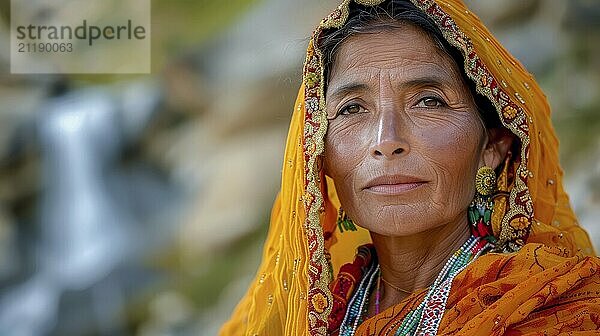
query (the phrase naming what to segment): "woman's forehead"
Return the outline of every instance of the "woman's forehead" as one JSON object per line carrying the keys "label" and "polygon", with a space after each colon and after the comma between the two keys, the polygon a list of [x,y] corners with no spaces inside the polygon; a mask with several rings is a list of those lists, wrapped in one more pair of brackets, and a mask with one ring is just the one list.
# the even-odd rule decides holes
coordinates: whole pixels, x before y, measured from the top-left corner
{"label": "woman's forehead", "polygon": [[451,84],[460,79],[457,66],[449,55],[443,52],[428,35],[418,28],[408,27],[406,29],[402,28],[370,34],[357,34],[346,39],[339,48],[332,66],[327,93],[335,96],[337,92],[346,90],[349,86],[381,80],[381,76],[387,76],[396,81],[408,82],[428,80]]}

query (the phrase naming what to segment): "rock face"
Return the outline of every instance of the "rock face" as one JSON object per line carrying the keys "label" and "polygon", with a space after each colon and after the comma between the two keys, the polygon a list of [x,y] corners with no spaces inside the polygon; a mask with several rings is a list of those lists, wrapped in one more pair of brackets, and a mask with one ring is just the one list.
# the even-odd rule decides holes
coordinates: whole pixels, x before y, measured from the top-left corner
{"label": "rock face", "polygon": [[[201,29],[202,24],[185,15],[185,25],[167,11],[156,13],[156,54],[168,59],[152,77],[99,79],[42,76],[20,77],[0,74],[0,287],[0,327],[14,323],[16,311],[38,319],[38,334],[77,335],[87,332],[121,335],[214,335],[246,288],[258,265],[270,209],[280,184],[281,161],[294,100],[299,85],[305,48],[314,25],[339,3],[335,0],[264,0],[251,5],[230,24],[208,39],[179,51],[167,51],[183,29]],[[600,54],[599,4],[583,0],[560,2],[548,0],[506,1],[470,0],[466,3],[533,73],[549,98],[561,144],[566,186],[579,219],[600,247],[600,233],[595,222],[600,208],[600,152],[596,149],[600,139],[600,64],[596,55]],[[93,107],[111,106],[110,125],[99,132],[86,130],[76,139],[66,133],[53,137],[56,143],[48,148],[36,125],[52,116],[47,113],[60,96],[74,97]],[[67,276],[64,281],[39,276],[39,257],[45,232],[54,232],[50,240],[57,249],[50,252],[73,256],[57,258],[66,264],[78,260],[72,249],[97,247],[96,260],[75,270],[83,276]],[[75,174],[59,167],[73,159],[68,149],[83,149],[74,160],[90,156],[91,162],[109,154],[110,165],[93,164]],[[85,204],[88,198],[68,192],[69,200],[52,191],[81,188],[81,173],[94,187],[94,204]],[[88,319],[78,319],[85,306],[106,295],[118,304],[96,307]],[[73,119],[92,123],[92,130],[103,126],[103,119]],[[8,54],[0,52],[0,67],[8,69]],[[22,298],[19,310],[7,310],[16,297]],[[185,4],[171,3],[176,13],[185,12]],[[46,179],[52,170],[65,181]],[[103,142],[112,150],[94,152]],[[6,28],[1,28],[0,40],[6,35]],[[79,279],[78,287],[67,283]],[[34,305],[42,300],[46,306]]]}

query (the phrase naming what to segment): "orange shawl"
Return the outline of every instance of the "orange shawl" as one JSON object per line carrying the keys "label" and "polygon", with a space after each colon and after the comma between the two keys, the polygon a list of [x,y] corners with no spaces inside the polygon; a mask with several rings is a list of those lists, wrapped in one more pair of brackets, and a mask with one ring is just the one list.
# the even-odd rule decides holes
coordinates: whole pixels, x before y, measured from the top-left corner
{"label": "orange shawl", "polygon": [[[446,311],[440,324],[438,335],[514,335],[561,335],[576,331],[582,332],[569,335],[599,334],[600,326],[600,264],[596,257],[584,257],[580,255],[568,257],[568,251],[556,247],[552,248],[539,244],[526,244],[518,253],[504,254],[490,253],[478,258],[454,279],[453,287],[447,302]],[[369,319],[360,325],[355,335],[394,335],[395,331],[408,311],[419,304],[425,293],[421,291],[404,300],[400,303]]]}
{"label": "orange shawl", "polygon": [[[447,41],[461,51],[465,59],[464,71],[476,84],[477,91],[492,102],[504,126],[520,139],[520,152],[506,159],[499,177],[498,188],[509,196],[496,198],[492,218],[493,232],[498,239],[497,250],[477,259],[455,279],[439,331],[440,335],[553,335],[575,330],[594,330],[600,326],[600,263],[596,257],[583,257],[595,254],[586,232],[578,225],[562,185],[563,173],[558,160],[558,143],[550,118],[550,109],[544,95],[533,78],[516,59],[509,54],[460,0],[410,0],[437,24]],[[282,169],[281,189],[273,206],[269,233],[264,247],[263,258],[256,277],[230,319],[222,328],[221,335],[325,335],[332,307],[331,280],[341,264],[351,261],[357,246],[369,241],[368,232],[362,229],[342,234],[336,231],[336,220],[339,203],[332,181],[320,170],[327,124],[324,98],[323,57],[317,45],[324,29],[341,27],[347,19],[349,5],[377,6],[383,0],[343,0],[339,7],[321,21],[309,42],[301,85],[292,115]],[[420,293],[415,293],[397,305],[364,322],[357,331],[357,335],[389,335],[388,327],[401,318],[418,301]]]}

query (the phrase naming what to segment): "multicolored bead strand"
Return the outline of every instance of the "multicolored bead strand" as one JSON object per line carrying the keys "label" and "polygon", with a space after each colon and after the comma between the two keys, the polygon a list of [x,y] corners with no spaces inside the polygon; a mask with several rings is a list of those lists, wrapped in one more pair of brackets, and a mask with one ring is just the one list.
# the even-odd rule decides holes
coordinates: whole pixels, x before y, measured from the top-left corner
{"label": "multicolored bead strand", "polygon": [[372,265],[378,263],[371,259],[377,256],[373,244],[367,244],[359,247],[353,262],[344,264],[340,269],[336,278],[333,282],[331,287],[333,298],[333,307],[328,319],[328,326],[327,335],[338,335],[339,328],[347,312],[349,302],[361,280],[365,278],[366,273]]}

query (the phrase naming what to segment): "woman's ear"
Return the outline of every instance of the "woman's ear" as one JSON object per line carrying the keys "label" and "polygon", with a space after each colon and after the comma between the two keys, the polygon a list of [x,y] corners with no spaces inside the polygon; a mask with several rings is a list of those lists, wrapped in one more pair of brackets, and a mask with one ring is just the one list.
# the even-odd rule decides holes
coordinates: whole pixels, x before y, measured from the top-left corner
{"label": "woman's ear", "polygon": [[504,127],[499,127],[487,130],[488,134],[488,140],[486,145],[482,154],[482,164],[489,166],[495,169],[503,162],[512,145],[515,138],[514,134]]}

